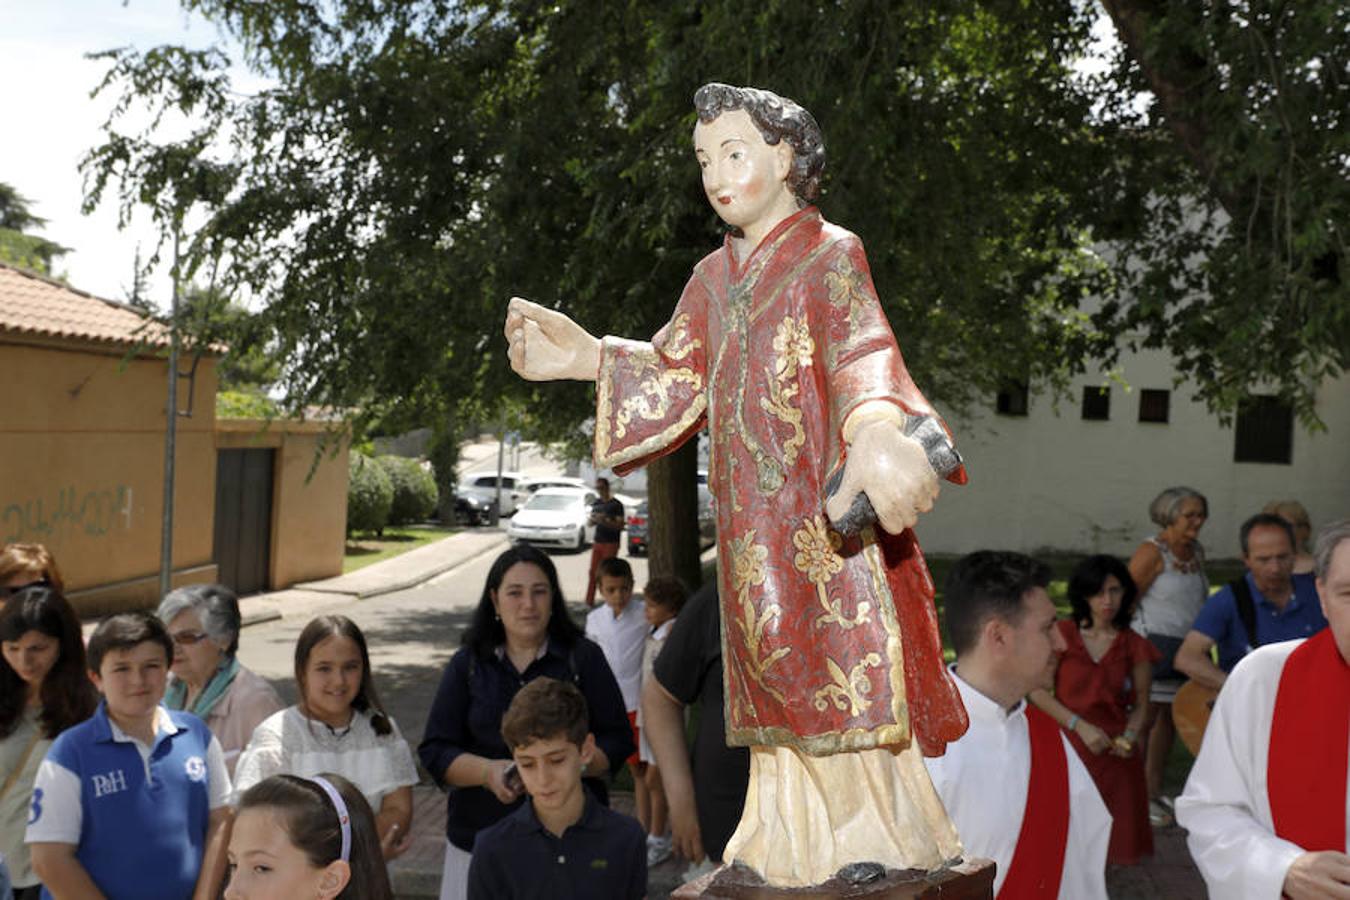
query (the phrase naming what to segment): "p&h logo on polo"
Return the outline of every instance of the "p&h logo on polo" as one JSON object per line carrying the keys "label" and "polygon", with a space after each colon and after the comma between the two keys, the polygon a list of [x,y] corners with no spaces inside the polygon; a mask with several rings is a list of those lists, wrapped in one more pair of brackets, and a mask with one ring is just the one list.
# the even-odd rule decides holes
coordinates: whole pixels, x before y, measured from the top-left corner
{"label": "p&h logo on polo", "polygon": [[205,780],[206,776],[206,767],[202,757],[193,755],[185,761],[185,771],[189,779],[194,782],[201,782]]}
{"label": "p&h logo on polo", "polygon": [[127,790],[127,785],[124,771],[119,769],[105,774],[95,774],[90,777],[95,791],[94,796],[97,798]]}

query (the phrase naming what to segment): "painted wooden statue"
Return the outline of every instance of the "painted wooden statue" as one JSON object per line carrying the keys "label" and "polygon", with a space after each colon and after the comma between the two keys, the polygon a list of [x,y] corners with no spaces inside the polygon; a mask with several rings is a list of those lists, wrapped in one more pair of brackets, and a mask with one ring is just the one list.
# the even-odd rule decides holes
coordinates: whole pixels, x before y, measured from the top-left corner
{"label": "painted wooden statue", "polygon": [[[709,483],[716,499],[729,744],[751,746],[751,783],[742,820],[725,853],[780,887],[820,884],[846,864],[861,861],[932,871],[962,855],[959,841],[929,781],[919,753],[938,755],[967,728],[965,710],[944,669],[931,580],[911,527],[938,495],[936,467],[960,484],[966,476],[931,408],[910,378],[874,289],[862,243],[855,235],[824,220],[814,205],[825,160],[822,135],[813,117],[796,103],[763,90],[709,83],[697,92],[694,148],[708,200],[731,229],[723,245],[697,264],[669,323],[649,342],[590,335],[565,316],[518,298],[511,299],[505,327],[512,366],[524,378],[596,380],[595,465],[623,473],[677,448],[707,424],[712,442]],[[877,524],[846,525],[860,498]]]}

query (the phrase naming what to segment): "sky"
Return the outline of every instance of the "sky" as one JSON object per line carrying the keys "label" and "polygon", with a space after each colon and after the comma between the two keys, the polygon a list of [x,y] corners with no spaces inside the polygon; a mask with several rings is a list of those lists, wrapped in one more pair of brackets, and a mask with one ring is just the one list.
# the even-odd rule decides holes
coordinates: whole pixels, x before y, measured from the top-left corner
{"label": "sky", "polygon": [[[4,86],[4,113],[0,117],[0,182],[7,182],[29,201],[31,212],[49,221],[39,234],[73,249],[55,265],[72,286],[109,299],[124,300],[129,292],[137,243],[147,258],[156,241],[157,234],[147,215],[136,216],[126,230],[119,230],[115,190],[92,215],[82,215],[83,179],[77,164],[84,153],[101,142],[101,128],[111,104],[111,97],[90,98],[106,71],[109,63],[85,59],[86,54],[121,46],[144,48],[171,42],[196,47],[227,43],[213,26],[183,12],[176,0],[0,0],[0,85]],[[162,308],[169,305],[170,285],[165,264],[150,278],[150,295]]]}

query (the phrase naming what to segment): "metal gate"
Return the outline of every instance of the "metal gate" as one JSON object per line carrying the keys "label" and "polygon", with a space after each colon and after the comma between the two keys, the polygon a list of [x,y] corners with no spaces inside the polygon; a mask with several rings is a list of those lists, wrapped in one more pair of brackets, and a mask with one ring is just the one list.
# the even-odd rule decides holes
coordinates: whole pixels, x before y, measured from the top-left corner
{"label": "metal gate", "polygon": [[267,590],[270,559],[270,534],[273,488],[274,449],[222,449],[218,450],[213,555],[218,568],[218,579],[241,596]]}

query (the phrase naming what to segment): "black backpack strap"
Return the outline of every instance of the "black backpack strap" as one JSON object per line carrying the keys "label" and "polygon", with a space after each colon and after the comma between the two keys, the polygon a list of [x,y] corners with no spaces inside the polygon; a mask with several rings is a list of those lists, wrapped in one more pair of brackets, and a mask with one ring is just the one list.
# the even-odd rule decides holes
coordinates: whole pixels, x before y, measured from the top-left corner
{"label": "black backpack strap", "polygon": [[1238,616],[1245,630],[1248,648],[1254,648],[1258,645],[1256,637],[1256,616],[1255,601],[1245,576],[1232,581],[1228,584],[1234,595]]}

